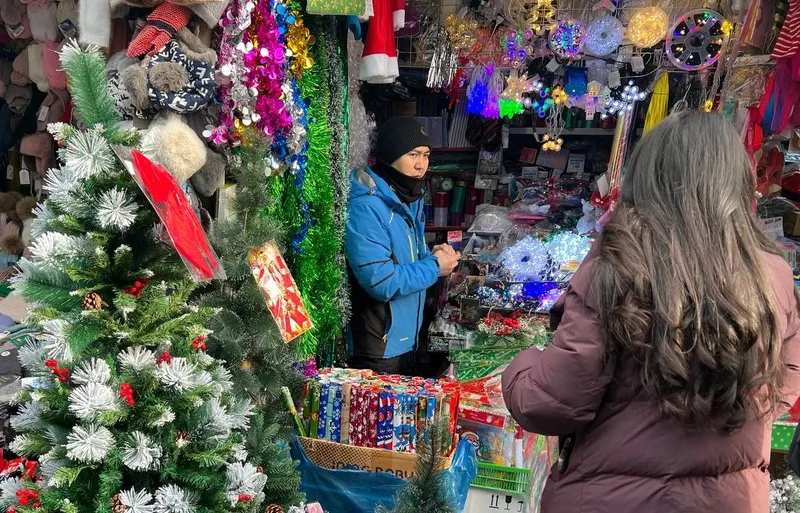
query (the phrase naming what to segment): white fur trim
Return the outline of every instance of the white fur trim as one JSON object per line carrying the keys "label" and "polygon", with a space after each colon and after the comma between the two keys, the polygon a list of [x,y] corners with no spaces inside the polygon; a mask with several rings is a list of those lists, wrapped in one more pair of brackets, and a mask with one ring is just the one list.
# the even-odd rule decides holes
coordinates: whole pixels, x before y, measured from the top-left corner
{"label": "white fur trim", "polygon": [[395,79],[399,76],[399,71],[397,57],[390,57],[385,54],[374,54],[372,55],[366,55],[362,58],[359,69],[359,80],[379,84],[393,83]]}
{"label": "white fur trim", "polygon": [[393,27],[395,31],[402,29],[405,25],[405,9],[400,9],[402,10],[397,10],[393,12]]}
{"label": "white fur trim", "polygon": [[110,0],[82,0],[78,2],[79,12],[79,43],[86,44],[96,45],[104,48],[108,48],[111,40],[111,9]]}

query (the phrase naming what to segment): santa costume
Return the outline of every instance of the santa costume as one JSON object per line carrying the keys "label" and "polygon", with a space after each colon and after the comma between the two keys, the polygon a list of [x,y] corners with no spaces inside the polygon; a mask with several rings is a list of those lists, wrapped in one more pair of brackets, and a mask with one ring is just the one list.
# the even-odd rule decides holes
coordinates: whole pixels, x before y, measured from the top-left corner
{"label": "santa costume", "polygon": [[374,0],[366,2],[373,5],[359,70],[359,80],[375,84],[392,84],[399,75],[399,72],[395,39],[395,31],[404,27],[405,19],[404,0]]}

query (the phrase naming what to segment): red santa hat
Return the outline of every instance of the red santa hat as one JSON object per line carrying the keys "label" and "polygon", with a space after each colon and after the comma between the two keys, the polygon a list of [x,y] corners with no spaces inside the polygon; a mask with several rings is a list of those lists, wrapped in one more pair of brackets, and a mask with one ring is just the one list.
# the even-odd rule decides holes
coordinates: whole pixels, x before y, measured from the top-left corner
{"label": "red santa hat", "polygon": [[404,0],[374,0],[373,5],[373,15],[370,19],[361,63],[359,69],[359,80],[377,84],[391,84],[399,76],[399,72],[394,32],[404,26],[405,20]]}

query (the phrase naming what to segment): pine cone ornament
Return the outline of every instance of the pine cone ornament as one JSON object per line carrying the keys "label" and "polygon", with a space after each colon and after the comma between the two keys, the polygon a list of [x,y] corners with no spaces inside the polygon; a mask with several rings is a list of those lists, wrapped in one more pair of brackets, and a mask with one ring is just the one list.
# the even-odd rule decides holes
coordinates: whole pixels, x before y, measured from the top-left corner
{"label": "pine cone ornament", "polygon": [[83,300],[83,308],[86,310],[101,310],[106,304],[103,300],[99,294],[93,292],[85,296]]}
{"label": "pine cone ornament", "polygon": [[124,513],[127,509],[125,505],[122,504],[121,500],[119,495],[115,495],[112,499],[112,512],[115,513]]}
{"label": "pine cone ornament", "polygon": [[266,508],[265,513],[284,513],[284,509],[280,506],[275,504],[271,504]]}

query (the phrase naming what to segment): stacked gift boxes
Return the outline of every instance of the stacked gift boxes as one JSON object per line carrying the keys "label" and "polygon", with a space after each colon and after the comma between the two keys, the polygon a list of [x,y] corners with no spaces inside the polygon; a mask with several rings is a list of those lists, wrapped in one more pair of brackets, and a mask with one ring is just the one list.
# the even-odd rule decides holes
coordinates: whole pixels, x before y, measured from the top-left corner
{"label": "stacked gift boxes", "polygon": [[306,382],[303,403],[303,417],[309,437],[363,447],[383,449],[389,451],[411,453],[416,453],[416,436],[426,424],[437,419],[446,418],[451,428],[451,432],[455,434],[460,390],[460,384],[447,378],[437,380],[395,375],[380,375],[368,370],[330,368],[321,370],[317,375]]}

